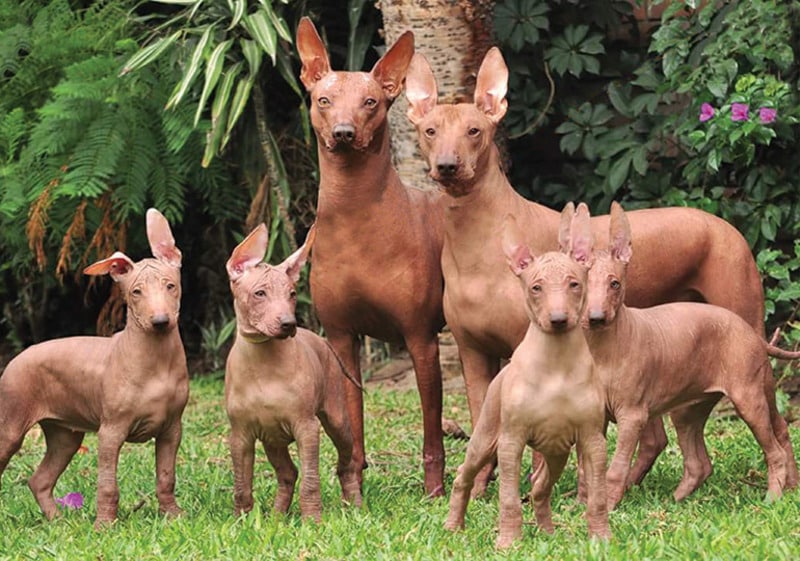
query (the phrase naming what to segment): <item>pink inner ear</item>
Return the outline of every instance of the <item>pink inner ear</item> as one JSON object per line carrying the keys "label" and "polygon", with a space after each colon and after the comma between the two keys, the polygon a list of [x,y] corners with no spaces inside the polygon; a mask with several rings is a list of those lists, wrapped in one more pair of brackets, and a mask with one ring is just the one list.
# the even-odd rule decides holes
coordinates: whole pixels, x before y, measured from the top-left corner
{"label": "pink inner ear", "polygon": [[101,275],[110,274],[112,277],[128,273],[136,265],[127,256],[120,252],[116,252],[110,257],[99,261],[91,265],[87,266],[84,270],[84,274],[91,275]]}

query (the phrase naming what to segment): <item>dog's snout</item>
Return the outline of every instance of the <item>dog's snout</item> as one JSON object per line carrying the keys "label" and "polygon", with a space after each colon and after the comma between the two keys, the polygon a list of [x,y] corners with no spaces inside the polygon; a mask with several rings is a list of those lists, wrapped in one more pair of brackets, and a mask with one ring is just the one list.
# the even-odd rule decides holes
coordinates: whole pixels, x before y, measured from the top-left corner
{"label": "dog's snout", "polygon": [[151,318],[151,322],[154,328],[163,328],[169,325],[169,318],[168,314],[164,313],[154,314]]}
{"label": "dog's snout", "polygon": [[453,159],[447,158],[449,159],[441,159],[437,164],[437,170],[441,176],[452,176],[456,174],[458,167],[457,162]]}
{"label": "dog's snout", "polygon": [[554,311],[550,313],[550,322],[552,327],[558,329],[566,327],[568,321],[568,317],[566,312],[560,311]]}
{"label": "dog's snout", "polygon": [[589,324],[591,326],[600,326],[605,324],[606,318],[606,313],[602,310],[590,310],[588,314]]}
{"label": "dog's snout", "polygon": [[345,123],[338,123],[333,128],[333,135],[335,140],[342,142],[351,143],[355,138],[355,128],[353,125]]}
{"label": "dog's snout", "polygon": [[297,323],[295,316],[287,316],[282,317],[280,321],[280,328],[282,333],[288,336],[292,336],[296,333]]}

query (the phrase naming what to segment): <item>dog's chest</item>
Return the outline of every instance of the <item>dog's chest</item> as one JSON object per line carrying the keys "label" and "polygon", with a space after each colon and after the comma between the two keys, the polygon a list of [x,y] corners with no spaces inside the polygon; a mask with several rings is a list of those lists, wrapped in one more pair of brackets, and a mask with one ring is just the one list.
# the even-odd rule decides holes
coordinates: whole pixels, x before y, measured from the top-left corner
{"label": "dog's chest", "polygon": [[603,412],[598,387],[589,376],[583,377],[566,374],[562,376],[559,372],[550,372],[538,375],[534,372],[526,372],[520,369],[507,379],[504,385],[502,399],[502,421],[504,431],[510,431],[522,437],[534,447],[545,453],[564,453],[576,441],[581,427],[602,422]]}
{"label": "dog's chest", "polygon": [[446,277],[444,300],[445,315],[450,325],[456,331],[466,334],[482,348],[508,357],[522,339],[529,322],[523,304],[511,305],[519,300],[519,283],[513,278],[495,278],[478,270],[473,270]]}

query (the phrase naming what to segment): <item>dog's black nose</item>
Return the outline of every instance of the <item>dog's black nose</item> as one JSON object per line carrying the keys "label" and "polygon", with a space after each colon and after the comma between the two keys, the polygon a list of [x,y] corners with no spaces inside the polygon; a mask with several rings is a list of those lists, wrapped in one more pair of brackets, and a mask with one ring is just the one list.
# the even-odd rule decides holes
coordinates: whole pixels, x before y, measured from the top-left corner
{"label": "dog's black nose", "polygon": [[568,318],[566,312],[550,312],[550,320],[551,326],[555,329],[562,329],[566,327],[568,322]]}
{"label": "dog's black nose", "polygon": [[162,328],[166,327],[169,323],[169,316],[165,312],[160,314],[156,314],[151,317],[151,322],[154,328]]}
{"label": "dog's black nose", "polygon": [[437,165],[437,170],[441,176],[454,176],[458,169],[458,166],[456,162],[452,160],[448,160],[444,161],[440,161]]}
{"label": "dog's black nose", "polygon": [[604,311],[600,310],[591,310],[588,315],[589,323],[590,327],[596,327],[604,325],[606,320],[606,315]]}
{"label": "dog's black nose", "polygon": [[297,323],[295,317],[285,316],[287,317],[281,318],[280,328],[283,334],[288,336],[292,336],[296,333]]}
{"label": "dog's black nose", "polygon": [[338,124],[333,127],[333,136],[335,140],[348,143],[352,142],[355,138],[355,129],[353,125],[349,124]]}

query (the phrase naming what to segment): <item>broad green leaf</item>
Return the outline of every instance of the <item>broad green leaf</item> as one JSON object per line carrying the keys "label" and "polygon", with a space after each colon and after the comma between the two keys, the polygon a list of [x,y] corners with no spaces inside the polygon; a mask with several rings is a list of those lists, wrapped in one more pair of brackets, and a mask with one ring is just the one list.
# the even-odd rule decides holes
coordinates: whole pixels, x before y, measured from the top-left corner
{"label": "broad green leaf", "polygon": [[250,74],[239,80],[230,105],[226,128],[221,144],[220,149],[224,149],[230,139],[230,136],[234,126],[243,112],[250,96],[250,92],[255,81],[255,75]]}
{"label": "broad green leaf", "polygon": [[240,41],[242,51],[249,66],[249,73],[252,75],[257,75],[261,65],[262,55],[262,51],[254,40],[242,39]]}
{"label": "broad green leaf", "polygon": [[180,30],[167,37],[161,39],[137,52],[126,62],[120,74],[120,76],[146,65],[155,60],[168,48],[175,43],[178,38],[182,33]]}
{"label": "broad green leaf", "polygon": [[610,194],[616,192],[624,183],[628,176],[632,158],[631,152],[626,152],[611,165],[607,179],[609,187],[612,190]]}
{"label": "broad green leaf", "polygon": [[639,175],[644,176],[646,175],[648,168],[648,162],[647,158],[648,152],[646,146],[642,146],[635,150],[633,156],[632,163],[635,170]]}
{"label": "broad green leaf", "polygon": [[196,46],[186,70],[177,90],[171,97],[166,104],[165,109],[173,108],[178,104],[191,86],[195,79],[199,70],[201,62],[204,58],[207,45],[208,45],[211,34],[214,29],[214,25],[209,25],[204,32]]}
{"label": "broad green leaf", "polygon": [[243,61],[239,61],[224,72],[219,88],[217,90],[214,101],[212,105],[212,127],[216,127],[221,119],[223,111],[227,111],[231,91],[236,78],[243,67]]}
{"label": "broad green leaf", "polygon": [[244,25],[252,37],[259,45],[270,57],[274,66],[277,49],[277,35],[275,30],[266,13],[263,8],[258,11],[243,18]]}
{"label": "broad green leaf", "polygon": [[211,94],[217,83],[221,74],[224,64],[225,55],[232,43],[232,39],[228,39],[219,44],[212,52],[206,64],[205,80],[194,120],[194,125],[196,128],[201,115]]}
{"label": "broad green leaf", "polygon": [[247,4],[246,0],[228,0],[232,13],[232,17],[230,25],[225,29],[228,31],[234,29],[239,23],[244,15],[246,6]]}
{"label": "broad green leaf", "polygon": [[291,33],[287,24],[283,17],[277,14],[272,7],[271,2],[260,0],[261,5],[262,5],[279,36],[291,44],[293,40]]}

